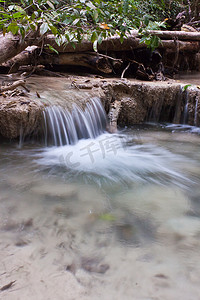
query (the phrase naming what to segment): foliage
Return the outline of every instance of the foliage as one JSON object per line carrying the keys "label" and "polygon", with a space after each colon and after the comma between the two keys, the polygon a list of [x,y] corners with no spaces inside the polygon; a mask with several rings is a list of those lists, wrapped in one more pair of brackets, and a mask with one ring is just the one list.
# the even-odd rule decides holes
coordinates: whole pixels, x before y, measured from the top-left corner
{"label": "foliage", "polygon": [[0,29],[4,33],[11,32],[15,35],[20,33],[23,39],[32,31],[37,31],[42,36],[48,33],[55,35],[57,44],[60,45],[66,42],[71,42],[73,46],[75,42],[80,42],[84,38],[90,39],[91,42],[94,43],[94,49],[97,50],[97,45],[104,39],[117,33],[120,37],[121,43],[128,32],[129,34],[131,29],[136,29],[140,28],[140,32],[143,36],[142,41],[146,43],[151,49],[155,49],[160,41],[156,37],[147,35],[147,29],[158,29],[164,26],[163,18],[169,15],[168,8],[171,12],[171,2],[176,3],[178,8],[179,1],[169,1],[165,0],[159,1],[155,0],[151,1],[131,0],[114,0],[104,1],[96,0],[92,1],[88,0],[28,0],[8,1],[0,0]]}
{"label": "foliage", "polygon": [[190,84],[185,85],[182,89],[184,91],[186,91],[188,87],[193,86]]}
{"label": "foliage", "polygon": [[178,13],[183,10],[184,6],[183,7],[182,1],[176,0],[178,1],[164,0],[157,0],[151,1],[145,0],[143,1],[139,1],[140,3],[140,7],[143,12],[145,12],[146,15],[151,17],[152,18],[158,20],[156,21],[161,21],[165,19],[166,18],[175,18]]}

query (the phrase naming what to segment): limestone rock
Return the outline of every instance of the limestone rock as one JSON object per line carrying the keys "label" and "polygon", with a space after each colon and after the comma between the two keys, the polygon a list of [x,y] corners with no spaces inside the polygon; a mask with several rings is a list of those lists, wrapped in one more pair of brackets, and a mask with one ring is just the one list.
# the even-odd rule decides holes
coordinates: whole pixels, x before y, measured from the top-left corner
{"label": "limestone rock", "polygon": [[1,95],[0,100],[0,134],[5,137],[11,139],[19,137],[21,134],[25,135],[30,134],[37,130],[40,123],[41,123],[41,119],[43,107],[42,103],[40,101],[32,100],[26,97],[17,97],[3,98]]}

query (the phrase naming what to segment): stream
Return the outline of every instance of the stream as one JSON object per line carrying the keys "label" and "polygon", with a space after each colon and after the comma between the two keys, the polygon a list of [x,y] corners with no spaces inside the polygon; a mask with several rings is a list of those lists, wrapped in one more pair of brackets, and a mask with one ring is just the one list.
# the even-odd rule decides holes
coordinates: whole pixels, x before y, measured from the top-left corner
{"label": "stream", "polygon": [[20,148],[18,144],[5,142],[1,145],[0,158],[0,248],[1,260],[0,264],[1,286],[15,280],[12,290],[2,292],[4,300],[11,299],[136,299],[152,300],[159,299],[199,299],[199,287],[200,269],[199,264],[200,238],[200,175],[199,128],[185,125],[163,124],[146,124],[139,126],[121,129],[118,133],[112,135],[106,132],[101,133],[98,137],[79,140],[76,144],[47,147],[39,143],[26,143]]}

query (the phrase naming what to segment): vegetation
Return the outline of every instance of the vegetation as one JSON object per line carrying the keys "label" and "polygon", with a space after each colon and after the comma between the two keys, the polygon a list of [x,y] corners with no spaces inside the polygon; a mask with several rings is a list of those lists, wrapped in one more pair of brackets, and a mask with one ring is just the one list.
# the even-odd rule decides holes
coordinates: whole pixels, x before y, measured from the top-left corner
{"label": "vegetation", "polygon": [[[67,44],[74,47],[83,40],[88,40],[93,43],[93,49],[98,53],[98,47],[104,39],[108,39],[114,35],[116,39],[122,43],[132,29],[137,29],[140,35],[140,42],[145,43],[152,51],[158,47],[160,40],[158,35],[151,35],[148,30],[170,29],[170,23],[178,23],[180,29],[182,20],[200,22],[195,17],[200,12],[198,0],[178,0],[174,1],[168,0],[143,0],[102,0],[60,0],[0,0],[0,30],[1,34],[0,53],[0,64],[4,63],[21,52],[28,46],[35,44],[43,49],[43,46],[48,46],[50,50],[58,53]],[[17,37],[9,39],[7,39],[7,33],[11,33]],[[100,61],[98,57],[93,56],[93,63]],[[177,15],[181,16],[181,22],[179,18],[177,20]],[[194,14],[193,10],[195,6]]]}
{"label": "vegetation", "polygon": [[80,42],[84,38],[90,39],[94,44],[94,49],[97,50],[97,44],[102,42],[102,40],[115,34],[119,34],[121,43],[128,32],[132,29],[139,29],[143,35],[143,39],[151,48],[155,49],[158,43],[158,38],[146,35],[146,29],[157,29],[165,27],[165,18],[173,18],[186,7],[183,1],[155,0],[150,1],[134,0],[102,0],[104,1],[96,0],[92,1],[88,0],[28,0],[8,1],[0,0],[0,29],[4,33],[11,32],[15,35],[20,33],[23,40],[31,31],[37,31],[41,36],[47,33],[51,33],[56,36],[56,41],[58,45],[68,42]]}

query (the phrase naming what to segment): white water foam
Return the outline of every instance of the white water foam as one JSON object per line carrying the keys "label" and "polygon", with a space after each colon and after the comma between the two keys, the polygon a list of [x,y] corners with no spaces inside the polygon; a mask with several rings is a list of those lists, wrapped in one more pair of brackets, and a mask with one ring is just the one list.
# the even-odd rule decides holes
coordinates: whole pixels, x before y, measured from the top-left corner
{"label": "white water foam", "polygon": [[150,144],[130,143],[127,135],[111,134],[105,133],[94,139],[81,139],[77,144],[58,147],[45,148],[42,154],[43,157],[38,160],[38,163],[47,166],[53,166],[57,165],[66,168],[66,173],[70,170],[80,173],[97,175],[109,180],[117,182],[129,181],[133,182],[138,181],[147,182],[166,183],[170,181],[185,181],[186,179],[175,166],[176,163],[181,161],[183,158],[161,147]]}

